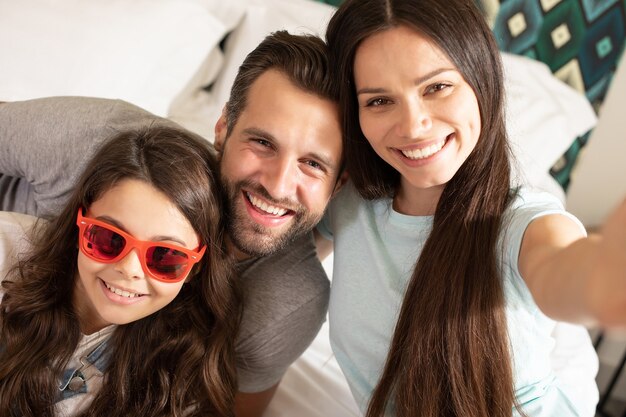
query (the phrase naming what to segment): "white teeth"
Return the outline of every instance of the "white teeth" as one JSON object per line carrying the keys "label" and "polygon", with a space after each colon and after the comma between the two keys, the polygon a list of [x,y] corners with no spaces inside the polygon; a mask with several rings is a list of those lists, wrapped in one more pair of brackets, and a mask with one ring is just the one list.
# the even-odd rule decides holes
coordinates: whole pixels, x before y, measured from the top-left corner
{"label": "white teeth", "polygon": [[270,205],[263,201],[262,201],[249,193],[246,193],[247,196],[252,205],[270,214],[281,216],[287,213],[288,210]]}
{"label": "white teeth", "polygon": [[421,149],[417,149],[411,150],[401,151],[403,155],[410,159],[423,159],[431,156],[441,150],[445,143],[445,139],[443,141],[436,143]]}
{"label": "white teeth", "polygon": [[118,295],[128,298],[140,297],[141,295],[142,294],[132,293],[116,288],[105,282],[105,286],[112,292]]}

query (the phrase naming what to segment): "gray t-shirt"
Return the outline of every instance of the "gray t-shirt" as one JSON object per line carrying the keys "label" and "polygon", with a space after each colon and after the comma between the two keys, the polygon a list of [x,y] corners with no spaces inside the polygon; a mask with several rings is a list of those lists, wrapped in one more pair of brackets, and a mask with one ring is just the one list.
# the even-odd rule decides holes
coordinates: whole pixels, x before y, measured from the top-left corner
{"label": "gray t-shirt", "polygon": [[[118,132],[153,124],[177,125],[123,101],[77,97],[58,97],[0,104],[0,208],[5,211],[15,211],[45,218],[53,217],[64,204],[86,163],[104,141]],[[244,313],[236,345],[239,382],[239,392],[260,392],[278,383],[289,365],[309,346],[325,319],[329,294],[329,281],[316,255],[314,243],[311,235],[305,235],[287,248],[270,256],[249,259],[236,265],[244,294]]]}

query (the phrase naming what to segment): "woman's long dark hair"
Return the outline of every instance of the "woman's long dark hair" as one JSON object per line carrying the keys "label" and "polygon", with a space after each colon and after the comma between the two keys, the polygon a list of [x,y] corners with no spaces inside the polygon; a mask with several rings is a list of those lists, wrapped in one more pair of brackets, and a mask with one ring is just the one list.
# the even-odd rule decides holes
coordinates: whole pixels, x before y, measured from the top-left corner
{"label": "woman's long dark hair", "polygon": [[162,126],[152,126],[143,130],[120,133],[104,145],[87,166],[70,200],[60,214],[47,225],[39,225],[30,255],[19,262],[2,284],[5,294],[0,309],[0,416],[52,416],[59,393],[59,378],[82,336],[72,302],[77,266],[77,228],[75,218],[79,207],[88,207],[116,184],[125,179],[145,181],[168,196],[194,228],[201,242],[208,246],[206,254],[191,272],[190,279],[171,303],[148,317],[116,328],[108,342],[109,359],[102,386],[84,416],[183,416],[232,415],[236,378],[234,343],[240,315],[239,298],[223,243],[222,202],[215,161],[207,142],[184,131]]}
{"label": "woman's long dark hair", "polygon": [[475,92],[480,110],[482,130],[476,147],[452,179],[447,183],[436,208],[432,232],[420,256],[407,288],[383,372],[370,400],[367,417],[382,417],[388,407],[393,407],[396,415],[404,417],[479,417],[510,416],[516,404],[502,281],[498,264],[497,241],[504,212],[509,202],[510,168],[503,112],[503,78],[500,56],[490,30],[471,0],[347,0],[331,19],[327,33],[334,75],[339,83],[348,170],[358,191],[366,199],[393,197],[399,185],[399,173],[377,156],[360,129],[353,73],[354,56],[361,42],[373,34],[399,26],[407,27],[428,37],[445,52]]}

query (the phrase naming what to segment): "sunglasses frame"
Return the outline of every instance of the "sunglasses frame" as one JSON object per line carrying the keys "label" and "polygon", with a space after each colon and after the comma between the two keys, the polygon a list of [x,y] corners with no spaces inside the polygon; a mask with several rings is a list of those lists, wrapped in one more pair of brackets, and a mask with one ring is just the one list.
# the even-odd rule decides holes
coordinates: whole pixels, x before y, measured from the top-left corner
{"label": "sunglasses frame", "polygon": [[[136,238],[124,231],[108,223],[87,217],[83,216],[83,208],[79,208],[76,223],[79,229],[78,241],[81,252],[89,258],[100,263],[114,263],[119,261],[125,257],[134,249],[138,249],[139,253],[139,258],[143,271],[152,278],[165,283],[175,283],[180,281],[186,279],[193,266],[200,261],[206,250],[206,246],[199,247],[193,250],[177,245],[164,242],[145,241]],[[147,264],[147,250],[156,246],[171,249],[182,252],[188,256],[188,262],[185,271],[178,277],[174,279],[165,278],[156,274],[150,270]],[[84,235],[90,225],[98,226],[118,234],[124,238],[126,242],[125,246],[119,254],[111,259],[101,259],[93,255],[87,247],[88,240]]]}

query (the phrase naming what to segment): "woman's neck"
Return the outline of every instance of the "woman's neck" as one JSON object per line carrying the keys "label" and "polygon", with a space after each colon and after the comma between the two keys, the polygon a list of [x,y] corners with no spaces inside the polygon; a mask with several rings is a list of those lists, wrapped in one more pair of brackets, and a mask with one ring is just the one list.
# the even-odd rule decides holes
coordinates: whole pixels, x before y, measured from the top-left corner
{"label": "woman's neck", "polygon": [[444,185],[427,188],[417,188],[401,182],[397,190],[393,200],[393,209],[398,212],[406,215],[419,216],[425,216],[434,215],[440,197],[444,189]]}

